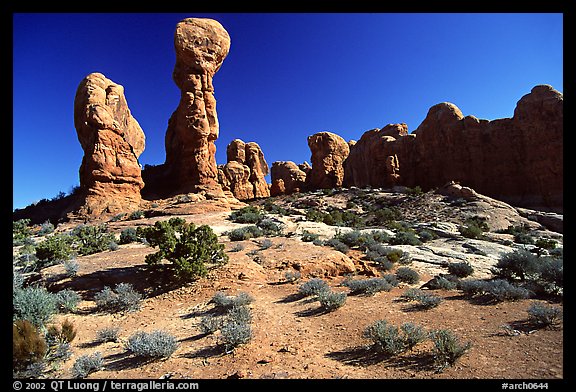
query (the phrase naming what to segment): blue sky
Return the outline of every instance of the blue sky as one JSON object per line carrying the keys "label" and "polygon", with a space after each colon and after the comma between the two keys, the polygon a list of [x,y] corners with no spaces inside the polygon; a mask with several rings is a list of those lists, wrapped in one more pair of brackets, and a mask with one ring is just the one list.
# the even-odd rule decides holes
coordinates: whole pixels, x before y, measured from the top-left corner
{"label": "blue sky", "polygon": [[269,165],[278,160],[311,161],[306,136],[325,130],[339,134],[346,140],[359,139],[365,131],[391,123],[406,122],[411,132],[422,122],[431,106],[446,101],[456,104],[464,113],[488,120],[512,116],[517,101],[537,84],[548,84],[563,92],[563,15],[556,13],[421,14],[375,13],[172,14],[166,13],[86,14],[43,14],[19,13],[13,15],[13,208],[21,208],[43,198],[51,198],[79,184],[78,172],[83,153],[75,132],[73,120],[74,95],[81,80],[91,72],[101,72],[116,83],[123,85],[130,110],[146,134],[146,148],[140,159],[141,164],[159,164],[165,161],[164,138],[169,117],[178,105],[179,91],[171,79],[175,60],[173,37],[176,24],[185,17],[209,17],[219,21],[231,35],[231,51],[214,79],[220,129],[216,159],[219,164],[226,163],[226,145],[235,138],[259,143]]}

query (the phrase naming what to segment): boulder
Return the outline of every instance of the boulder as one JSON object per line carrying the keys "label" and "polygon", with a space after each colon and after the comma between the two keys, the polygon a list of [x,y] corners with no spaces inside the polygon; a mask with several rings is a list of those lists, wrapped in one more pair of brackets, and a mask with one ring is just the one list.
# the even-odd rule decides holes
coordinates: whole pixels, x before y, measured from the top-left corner
{"label": "boulder", "polygon": [[122,86],[113,82],[100,73],[91,73],[83,79],[76,92],[74,104],[74,122],[78,138],[84,153],[79,173],[80,179],[81,215],[96,217],[102,214],[114,214],[138,209],[141,201],[140,191],[144,185],[141,175],[141,170],[138,158],[145,148],[145,136],[140,126],[129,110]]}
{"label": "boulder", "polygon": [[311,156],[312,168],[306,178],[306,186],[310,189],[328,189],[342,186],[344,178],[344,168],[343,164],[349,154],[350,150],[348,143],[342,137],[330,132],[320,132],[308,137],[308,145],[311,151]]}
{"label": "boulder", "polygon": [[270,191],[272,196],[275,196],[283,194],[289,194],[303,190],[306,180],[306,172],[300,169],[300,166],[291,161],[277,161],[272,164],[271,173],[272,186]]}
{"label": "boulder", "polygon": [[227,147],[227,157],[228,163],[220,167],[219,181],[224,190],[229,190],[239,200],[247,200],[257,198],[270,197],[270,189],[265,178],[269,173],[269,169],[263,153],[260,147],[257,143],[253,142],[246,143],[239,139],[234,139]]}

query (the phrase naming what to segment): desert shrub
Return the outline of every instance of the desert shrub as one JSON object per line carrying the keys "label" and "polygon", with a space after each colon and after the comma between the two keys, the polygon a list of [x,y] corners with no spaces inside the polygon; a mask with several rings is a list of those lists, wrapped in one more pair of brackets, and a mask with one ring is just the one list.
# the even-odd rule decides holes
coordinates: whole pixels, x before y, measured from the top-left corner
{"label": "desert shrub", "polygon": [[550,250],[555,249],[557,245],[557,243],[555,240],[546,238],[538,238],[540,239],[536,240],[535,245],[540,248]]}
{"label": "desert shrub", "polygon": [[159,250],[155,253],[147,255],[145,260],[148,265],[158,265],[163,258],[172,263],[176,280],[183,282],[188,282],[206,275],[208,271],[207,264],[222,265],[228,261],[228,257],[224,250],[224,245],[218,243],[218,237],[209,226],[203,225],[196,227],[193,223],[188,224],[182,219],[173,218],[167,221],[156,222],[154,226],[142,230],[143,235],[151,246],[158,246]]}
{"label": "desert shrub", "polygon": [[229,215],[229,219],[237,223],[248,223],[255,224],[261,222],[265,216],[259,208],[252,206],[248,206],[235,211],[234,211]]}
{"label": "desert shrub", "polygon": [[230,351],[243,344],[247,343],[251,340],[252,336],[252,329],[250,324],[245,322],[226,322],[221,329],[221,334],[220,338],[223,345],[226,351]]}
{"label": "desert shrub", "polygon": [[469,296],[483,299],[488,302],[493,302],[514,301],[529,298],[530,293],[526,288],[518,287],[505,280],[499,279],[490,281],[474,280],[461,281],[460,289]]}
{"label": "desert shrub", "polygon": [[73,323],[67,319],[59,325],[50,325],[47,330],[46,337],[47,342],[51,346],[55,344],[62,343],[69,343],[73,341],[76,336],[77,332],[75,327]]}
{"label": "desert shrub", "polygon": [[243,323],[250,323],[252,320],[252,315],[249,307],[245,305],[238,305],[232,307],[228,309],[225,315],[226,322]]}
{"label": "desert shrub", "polygon": [[140,308],[141,294],[134,290],[133,286],[128,283],[120,283],[116,285],[114,291],[107,286],[95,295],[94,299],[99,310],[109,312],[125,311],[130,312],[136,311]]}
{"label": "desert shrub", "polygon": [[68,260],[64,260],[63,265],[65,270],[65,274],[70,277],[76,276],[79,270],[79,263],[74,259],[70,259]]}
{"label": "desert shrub", "polygon": [[97,353],[83,355],[76,360],[72,367],[72,378],[85,378],[90,374],[99,370],[103,367],[104,362],[102,356],[100,352],[95,352]]}
{"label": "desert shrub", "polygon": [[284,275],[284,280],[287,282],[294,282],[298,281],[301,277],[301,273],[298,271],[286,271]]}
{"label": "desert shrub", "polygon": [[474,239],[480,239],[484,237],[483,231],[481,228],[473,224],[469,224],[469,225],[459,227],[459,231],[461,235],[467,238]]}
{"label": "desert shrub", "polygon": [[272,236],[280,235],[282,232],[282,228],[281,224],[278,223],[272,219],[268,218],[265,218],[255,225],[262,230],[263,235]]}
{"label": "desert shrub", "polygon": [[254,225],[249,225],[251,226],[247,226],[231,230],[226,233],[231,241],[240,241],[247,240],[251,238],[256,238],[261,236],[265,233],[258,227]]}
{"label": "desert shrub", "polygon": [[76,310],[77,306],[81,299],[80,295],[76,292],[70,289],[64,289],[55,294],[56,301],[56,305],[58,309],[61,313],[72,312]]}
{"label": "desert shrub", "polygon": [[223,310],[230,309],[233,307],[244,306],[249,304],[253,302],[254,298],[250,294],[246,292],[241,292],[235,296],[229,296],[222,292],[218,290],[209,302],[214,304],[216,308],[225,309]]}
{"label": "desert shrub", "polygon": [[200,329],[203,334],[208,335],[213,333],[220,329],[223,325],[223,318],[221,317],[207,316],[203,316],[201,320],[199,325]]}
{"label": "desert shrub", "polygon": [[539,328],[543,328],[552,327],[556,326],[562,319],[562,309],[555,307],[535,302],[531,304],[531,305],[527,311],[529,316],[529,321],[534,325]]}
{"label": "desert shrub", "polygon": [[497,277],[509,280],[515,280],[517,279],[523,281],[527,279],[535,277],[538,274],[541,261],[538,256],[524,249],[519,249],[512,252],[503,254],[499,259],[496,265],[492,270],[493,274]]}
{"label": "desert shrub", "polygon": [[38,232],[38,235],[43,236],[51,233],[54,232],[55,227],[54,226],[50,221],[47,221],[40,225],[40,228]]}
{"label": "desert shrub", "polygon": [[448,272],[452,275],[462,278],[466,277],[472,274],[473,274],[474,270],[472,266],[468,263],[466,262],[455,262],[457,263],[452,263],[448,264]]}
{"label": "desert shrub", "polygon": [[301,239],[304,242],[312,242],[320,238],[318,234],[311,233],[305,230],[302,234]]}
{"label": "desert shrub", "polygon": [[13,292],[13,319],[22,319],[30,321],[36,328],[41,328],[51,319],[53,315],[57,313],[57,301],[55,295],[50,293],[43,287],[27,287]]}
{"label": "desert shrub", "polygon": [[107,232],[107,226],[103,224],[104,225],[79,225],[71,231],[71,236],[73,237],[74,243],[77,248],[79,254],[84,255],[88,255],[105,251],[105,250],[109,250],[111,243],[115,242],[115,237],[113,233]]}
{"label": "desert shrub", "polygon": [[442,297],[427,293],[425,293],[425,294],[418,297],[416,301],[417,301],[417,305],[415,307],[416,309],[420,309],[427,310],[436,307],[443,301]]}
{"label": "desert shrub", "polygon": [[13,332],[12,336],[13,342],[13,368],[16,370],[24,369],[30,365],[41,361],[44,357],[47,351],[48,347],[44,339],[36,327],[29,320],[18,319],[13,322]]}
{"label": "desert shrub", "polygon": [[327,240],[324,242],[324,245],[329,246],[340,252],[344,253],[348,253],[350,249],[347,245],[336,238],[332,238]]}
{"label": "desert shrub", "polygon": [[124,213],[120,213],[114,216],[109,220],[111,222],[115,222],[120,221],[128,214]]}
{"label": "desert shrub", "polygon": [[15,291],[22,288],[25,280],[24,275],[20,272],[13,269],[13,291]]}
{"label": "desert shrub", "polygon": [[395,234],[395,236],[390,239],[389,243],[393,245],[421,245],[422,243],[415,233],[411,231],[400,231]]}
{"label": "desert shrub", "polygon": [[245,249],[245,246],[243,244],[237,243],[228,251],[231,252],[239,252]]}
{"label": "desert shrub", "polygon": [[96,331],[96,336],[95,340],[97,343],[116,342],[118,341],[120,328],[118,327],[106,327]]}
{"label": "desert shrub", "polygon": [[429,293],[423,290],[415,288],[408,288],[400,297],[401,300],[409,302],[416,302],[412,307],[416,310],[427,310],[436,307],[442,302],[443,298]]}
{"label": "desert shrub", "polygon": [[367,278],[369,279],[347,280],[342,283],[342,284],[350,289],[352,295],[356,294],[373,295],[378,292],[383,291],[389,291],[394,287],[384,278]]}
{"label": "desert shrub", "polygon": [[396,287],[399,285],[399,281],[396,275],[394,274],[387,274],[383,276],[382,276],[392,287]]}
{"label": "desert shrub", "polygon": [[414,270],[408,267],[401,267],[396,270],[396,275],[400,281],[410,284],[414,284],[419,282],[420,278],[420,276],[417,271]]}
{"label": "desert shrub", "polygon": [[73,239],[70,235],[61,233],[46,237],[44,241],[40,242],[36,247],[36,256],[39,262],[39,267],[41,268],[50,264],[50,262],[54,262],[60,260],[67,260],[73,255],[72,243],[73,245]]}
{"label": "desert shrub", "polygon": [[370,224],[376,226],[385,226],[389,223],[393,221],[399,220],[403,218],[401,211],[395,207],[382,207],[374,211],[373,216],[369,221]]}
{"label": "desert shrub", "polygon": [[317,296],[322,292],[330,290],[327,282],[319,278],[312,278],[306,282],[301,285],[298,290],[299,294],[304,297],[313,296]]}
{"label": "desert shrub", "polygon": [[260,245],[260,250],[264,250],[268,249],[273,246],[273,242],[269,239],[264,239],[264,240],[260,242],[259,247]]}
{"label": "desert shrub", "polygon": [[544,258],[540,264],[539,269],[538,284],[545,293],[554,294],[563,294],[563,258]]}
{"label": "desert shrub", "polygon": [[144,211],[140,210],[136,210],[136,211],[131,212],[128,217],[128,220],[136,220],[141,219],[145,217],[145,215]]}
{"label": "desert shrub", "polygon": [[421,241],[424,242],[432,241],[433,240],[439,238],[437,234],[435,232],[425,229],[418,231],[418,236]]}
{"label": "desert shrub", "polygon": [[471,342],[462,343],[458,337],[449,330],[436,330],[431,332],[430,336],[434,344],[433,354],[435,363],[439,368],[441,370],[456,363],[458,359],[468,351],[471,346]]}
{"label": "desert shrub", "polygon": [[400,328],[390,324],[385,320],[378,320],[366,328],[363,332],[363,337],[372,341],[374,350],[387,355],[393,356],[412,349],[417,344],[425,340],[427,336],[427,334],[422,327],[411,323],[402,324]]}
{"label": "desert shrub", "polygon": [[441,289],[446,290],[453,290],[458,288],[458,281],[456,277],[448,278],[452,276],[450,274],[449,277],[443,276],[436,276],[426,283],[426,288],[433,290]]}
{"label": "desert shrub", "polygon": [[325,311],[330,312],[335,310],[343,306],[346,301],[347,295],[346,293],[342,293],[334,292],[327,290],[319,293],[317,298],[320,303],[320,305]]}
{"label": "desert shrub", "polygon": [[137,234],[137,229],[132,227],[131,227],[124,229],[120,234],[119,243],[122,244],[126,244],[139,241],[139,238]]}
{"label": "desert shrub", "polygon": [[141,357],[154,359],[163,358],[169,358],[178,347],[178,341],[173,335],[165,331],[160,330],[156,330],[150,333],[139,331],[130,336],[126,345],[127,349],[135,355]]}
{"label": "desert shrub", "polygon": [[420,186],[419,187],[418,185],[410,189],[409,187],[405,189],[405,194],[409,195],[410,196],[419,196],[423,194],[424,193]]}

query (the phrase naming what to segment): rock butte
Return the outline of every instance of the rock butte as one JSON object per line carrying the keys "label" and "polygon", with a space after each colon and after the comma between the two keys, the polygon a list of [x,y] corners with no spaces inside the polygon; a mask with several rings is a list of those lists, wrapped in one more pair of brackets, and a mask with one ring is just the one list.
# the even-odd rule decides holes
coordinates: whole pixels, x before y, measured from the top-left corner
{"label": "rock butte", "polygon": [[79,141],[84,151],[84,155],[80,169],[80,193],[82,198],[80,211],[82,215],[97,216],[103,213],[115,213],[137,209],[141,201],[141,191],[143,184],[138,158],[145,148],[145,136],[137,121],[132,117],[125,98],[123,86],[113,82],[100,73],[92,73],[81,82],[76,93],[74,105],[74,121]]}

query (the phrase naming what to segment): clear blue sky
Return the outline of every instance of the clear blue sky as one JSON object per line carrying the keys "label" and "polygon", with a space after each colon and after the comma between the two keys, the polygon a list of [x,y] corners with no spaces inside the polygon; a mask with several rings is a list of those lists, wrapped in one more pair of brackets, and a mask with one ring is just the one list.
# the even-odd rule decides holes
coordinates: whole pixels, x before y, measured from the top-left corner
{"label": "clear blue sky", "polygon": [[219,21],[231,35],[231,51],[214,79],[220,130],[217,146],[217,164],[226,163],[226,145],[235,138],[258,142],[269,165],[278,160],[311,161],[306,136],[325,130],[337,133],[347,140],[360,138],[364,131],[391,123],[406,122],[411,132],[422,122],[431,106],[446,101],[456,104],[464,113],[488,120],[512,116],[517,101],[537,84],[548,84],[563,92],[563,15],[550,13],[458,14],[335,13],[257,14],[31,14],[13,14],[13,208],[21,208],[43,198],[51,198],[79,184],[78,172],[83,154],[73,124],[73,106],[76,89],[81,80],[91,72],[100,72],[123,86],[130,109],[146,134],[146,148],[140,159],[141,164],[159,164],[165,161],[164,138],[169,117],[178,105],[179,91],[172,80],[174,61],[173,34],[177,23],[187,17],[209,17]]}

